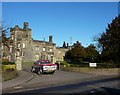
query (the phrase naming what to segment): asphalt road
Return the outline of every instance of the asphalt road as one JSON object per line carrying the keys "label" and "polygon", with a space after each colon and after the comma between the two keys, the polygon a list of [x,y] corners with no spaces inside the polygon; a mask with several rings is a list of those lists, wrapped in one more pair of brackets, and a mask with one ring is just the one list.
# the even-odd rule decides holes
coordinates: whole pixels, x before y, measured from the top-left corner
{"label": "asphalt road", "polygon": [[[65,95],[69,93],[72,94],[80,93],[84,94],[83,93],[87,95],[88,94],[92,94],[92,95],[96,93],[101,93],[100,95],[103,93],[114,95],[118,95],[118,92],[120,92],[119,85],[119,81],[120,77],[112,75],[101,75],[85,73],[68,72],[64,71],[56,71],[54,75],[49,74],[45,74],[40,76],[33,72],[34,78],[26,83],[22,84],[12,88],[7,89],[4,93],[11,93],[11,95],[13,94],[17,94],[19,93],[21,95],[24,93],[28,94],[37,95],[40,93],[59,93],[64,93]],[[29,72],[30,72],[30,69],[24,69]]]}

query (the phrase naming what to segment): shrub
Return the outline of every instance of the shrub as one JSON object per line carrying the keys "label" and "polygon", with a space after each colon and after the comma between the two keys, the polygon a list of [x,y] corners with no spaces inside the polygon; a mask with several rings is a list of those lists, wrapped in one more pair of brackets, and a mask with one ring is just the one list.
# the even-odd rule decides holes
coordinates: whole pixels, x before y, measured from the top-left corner
{"label": "shrub", "polygon": [[2,70],[3,72],[8,71],[12,71],[16,69],[16,65],[2,65]]}
{"label": "shrub", "polygon": [[119,66],[115,64],[109,63],[97,63],[97,68],[118,68]]}
{"label": "shrub", "polygon": [[[66,67],[70,67],[70,64],[66,61],[59,61],[60,63],[60,65],[64,65]],[[57,61],[56,63],[58,63]]]}
{"label": "shrub", "polygon": [[67,61],[60,61],[60,65],[67,65],[68,64]]}
{"label": "shrub", "polygon": [[15,65],[15,62],[2,62],[2,65]]}
{"label": "shrub", "polygon": [[[97,67],[94,68],[120,68],[120,66],[116,64],[110,63],[97,63]],[[70,67],[90,67],[89,64],[89,62],[80,62],[82,63],[74,64],[76,63],[72,63],[71,62]]]}

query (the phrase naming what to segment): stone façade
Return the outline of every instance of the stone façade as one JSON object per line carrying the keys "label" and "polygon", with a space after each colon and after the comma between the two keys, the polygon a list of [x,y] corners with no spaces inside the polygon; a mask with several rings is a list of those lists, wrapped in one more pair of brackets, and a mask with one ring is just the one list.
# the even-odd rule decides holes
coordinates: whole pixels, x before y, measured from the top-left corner
{"label": "stone fa\u00e7ade", "polygon": [[24,22],[23,28],[21,28],[17,25],[14,27],[10,29],[10,36],[9,40],[10,46],[9,55],[7,56],[9,59],[9,61],[16,61],[16,56],[21,56],[23,62],[34,61],[41,59],[46,59],[47,61],[47,59],[54,63],[57,61],[62,61],[64,60],[65,52],[69,50],[65,48],[57,48],[55,43],[52,42],[52,37],[50,34],[49,38],[49,41],[45,41],[37,40],[32,39],[32,29],[29,28],[29,26],[28,22]]}

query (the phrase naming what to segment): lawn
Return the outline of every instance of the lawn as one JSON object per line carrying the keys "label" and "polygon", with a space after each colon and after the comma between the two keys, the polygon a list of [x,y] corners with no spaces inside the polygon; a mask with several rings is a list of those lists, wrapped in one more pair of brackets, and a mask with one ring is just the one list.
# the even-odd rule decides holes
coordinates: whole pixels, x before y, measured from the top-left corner
{"label": "lawn", "polygon": [[22,62],[22,67],[25,68],[31,68],[31,66],[32,66],[34,62],[32,61],[28,62]]}

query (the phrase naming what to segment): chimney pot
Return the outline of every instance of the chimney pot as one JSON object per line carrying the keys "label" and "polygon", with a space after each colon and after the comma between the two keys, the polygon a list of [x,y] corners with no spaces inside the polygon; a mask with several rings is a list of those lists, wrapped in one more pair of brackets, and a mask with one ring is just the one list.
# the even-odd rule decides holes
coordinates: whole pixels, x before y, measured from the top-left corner
{"label": "chimney pot", "polygon": [[49,42],[52,43],[52,36],[49,36]]}

